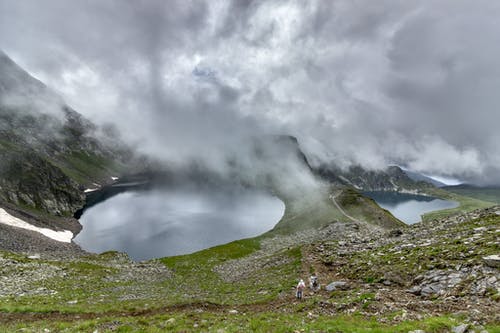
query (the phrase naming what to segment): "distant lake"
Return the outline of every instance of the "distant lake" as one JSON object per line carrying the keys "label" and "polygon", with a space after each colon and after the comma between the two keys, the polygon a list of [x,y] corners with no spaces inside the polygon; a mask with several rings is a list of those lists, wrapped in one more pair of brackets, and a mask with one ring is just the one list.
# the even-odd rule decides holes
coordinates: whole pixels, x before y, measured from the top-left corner
{"label": "distant lake", "polygon": [[120,193],[85,210],[79,220],[83,228],[74,241],[87,251],[98,253],[109,250],[116,250],[128,253],[134,260],[141,260],[189,253],[239,239],[257,236],[273,228],[283,216],[285,207],[282,201],[264,192],[250,189],[235,189],[210,191],[206,189],[183,188],[179,189],[136,191]]}
{"label": "distant lake", "polygon": [[395,217],[408,224],[416,223],[421,221],[421,215],[433,211],[458,207],[458,202],[452,201],[444,200],[433,197],[418,195],[395,192],[379,191],[374,192],[364,192],[364,194],[376,201],[378,205],[392,213]]}

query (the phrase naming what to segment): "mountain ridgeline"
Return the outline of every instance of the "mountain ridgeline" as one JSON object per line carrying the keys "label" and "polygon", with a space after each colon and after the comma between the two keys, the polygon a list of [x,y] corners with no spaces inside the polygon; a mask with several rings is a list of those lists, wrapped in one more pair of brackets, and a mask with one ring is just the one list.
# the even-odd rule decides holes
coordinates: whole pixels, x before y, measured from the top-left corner
{"label": "mountain ridgeline", "polygon": [[347,170],[343,170],[335,166],[329,165],[322,165],[315,169],[315,172],[323,178],[331,182],[342,184],[347,186],[351,186],[361,191],[384,191],[412,193],[424,193],[425,191],[435,187],[431,182],[422,180],[414,180],[403,170],[397,166],[390,166],[384,170],[367,170],[359,166],[350,166]]}
{"label": "mountain ridgeline", "polygon": [[[113,130],[106,130],[97,126],[71,108],[56,94],[21,68],[6,55],[0,52],[0,203],[9,204],[24,210],[55,216],[71,216],[85,205],[84,188],[109,184],[112,176],[131,174],[144,166],[133,167],[136,155],[121,142]],[[283,135],[255,138],[255,159],[265,166],[268,161],[274,158],[271,163],[284,173],[248,179],[244,176],[248,170],[246,164],[242,169],[236,164],[233,179],[239,179],[244,186],[258,186],[278,195],[288,205],[286,217],[304,215],[305,211],[312,210],[319,216],[316,222],[308,222],[308,226],[322,226],[337,218],[345,218],[328,198],[333,189],[400,191],[418,193],[434,186],[426,182],[412,180],[403,170],[394,166],[382,171],[368,171],[357,165],[345,171],[333,165],[311,166],[295,137]],[[324,181],[331,188],[320,195],[303,199],[280,185],[284,179],[289,180],[290,161],[298,161],[299,168]],[[148,175],[161,174],[170,181],[199,180],[213,184],[225,180],[197,167],[179,172],[162,165]],[[364,200],[357,194],[349,193],[349,197],[358,199],[349,201],[349,207],[365,220],[379,208],[368,199]],[[382,226],[398,225],[388,213],[387,218]],[[366,210],[354,208],[354,203],[371,208]],[[280,154],[279,163],[275,163],[277,150]],[[144,165],[159,165],[150,161]]]}

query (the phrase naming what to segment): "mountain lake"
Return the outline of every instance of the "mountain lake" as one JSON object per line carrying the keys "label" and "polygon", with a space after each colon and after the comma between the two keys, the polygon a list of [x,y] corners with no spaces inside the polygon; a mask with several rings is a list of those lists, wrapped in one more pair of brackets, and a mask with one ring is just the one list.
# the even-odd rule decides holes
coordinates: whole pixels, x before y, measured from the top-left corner
{"label": "mountain lake", "polygon": [[364,192],[363,194],[373,199],[381,207],[388,210],[398,219],[408,224],[413,224],[421,221],[421,215],[433,211],[454,208],[458,206],[458,202],[439,199],[434,197],[396,192],[380,191],[375,191],[373,192]]}
{"label": "mountain lake", "polygon": [[284,215],[285,205],[281,200],[262,191],[238,188],[221,191],[212,191],[208,189],[190,188],[179,188],[175,189],[154,189],[138,191],[126,191],[105,199],[84,210],[79,220],[83,228],[73,241],[88,251],[98,253],[110,250],[125,252],[135,260],[141,260],[189,253],[239,239],[257,236],[273,228]]}

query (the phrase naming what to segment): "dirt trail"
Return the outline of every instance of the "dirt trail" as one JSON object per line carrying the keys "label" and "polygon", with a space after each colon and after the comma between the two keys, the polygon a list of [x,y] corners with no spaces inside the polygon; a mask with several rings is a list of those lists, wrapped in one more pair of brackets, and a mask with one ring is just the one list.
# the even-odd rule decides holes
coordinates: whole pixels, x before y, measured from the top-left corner
{"label": "dirt trail", "polygon": [[351,216],[345,212],[343,208],[337,203],[336,198],[339,194],[340,196],[341,191],[335,194],[331,194],[330,197],[332,200],[332,201],[334,204],[342,214],[352,221],[357,223],[360,222],[360,221]]}

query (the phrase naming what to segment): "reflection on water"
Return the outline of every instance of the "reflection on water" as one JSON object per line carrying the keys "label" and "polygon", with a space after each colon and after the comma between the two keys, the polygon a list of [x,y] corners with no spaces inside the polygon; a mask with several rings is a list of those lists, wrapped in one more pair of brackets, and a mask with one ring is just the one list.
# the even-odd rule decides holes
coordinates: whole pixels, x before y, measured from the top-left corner
{"label": "reflection on water", "polygon": [[256,236],[273,228],[283,215],[285,206],[282,201],[265,193],[251,190],[210,193],[209,191],[177,190],[164,191],[157,190],[144,192],[127,192],[119,194],[86,210],[80,219],[83,228],[81,233],[73,240],[86,250],[97,253],[110,250],[126,251],[133,259],[140,260],[188,253],[239,239]]}
{"label": "reflection on water", "polygon": [[393,192],[375,191],[377,192],[365,192],[364,194],[376,201],[379,206],[390,211],[398,219],[408,224],[416,223],[421,221],[421,215],[433,211],[454,208],[458,206],[457,202],[438,199],[433,197]]}

